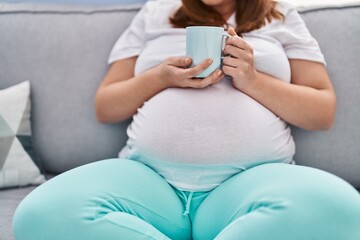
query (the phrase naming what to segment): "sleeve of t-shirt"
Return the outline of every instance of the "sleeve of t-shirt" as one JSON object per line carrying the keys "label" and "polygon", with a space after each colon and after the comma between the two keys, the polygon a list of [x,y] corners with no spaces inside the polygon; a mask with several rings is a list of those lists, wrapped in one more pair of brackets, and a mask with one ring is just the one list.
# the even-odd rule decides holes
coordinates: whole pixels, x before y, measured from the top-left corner
{"label": "sleeve of t-shirt", "polygon": [[292,5],[281,3],[284,4],[280,7],[285,11],[282,11],[285,16],[285,20],[282,24],[282,30],[280,35],[278,36],[280,41],[281,42],[286,54],[289,59],[299,59],[308,60],[312,61],[319,62],[325,65],[326,63],[323,55],[321,51],[318,43],[316,39],[312,36],[299,13]]}
{"label": "sleeve of t-shirt", "polygon": [[146,3],[135,16],[126,30],[122,34],[116,42],[113,47],[110,53],[108,60],[109,65],[115,61],[139,55],[143,47],[143,43],[144,37],[143,39],[145,28],[145,17]]}

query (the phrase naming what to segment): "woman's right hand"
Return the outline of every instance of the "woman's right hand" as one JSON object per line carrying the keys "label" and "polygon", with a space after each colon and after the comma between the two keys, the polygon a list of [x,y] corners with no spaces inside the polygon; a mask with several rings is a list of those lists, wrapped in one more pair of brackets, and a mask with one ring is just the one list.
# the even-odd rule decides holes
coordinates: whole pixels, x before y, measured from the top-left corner
{"label": "woman's right hand", "polygon": [[194,79],[196,76],[205,70],[211,65],[212,61],[211,59],[207,59],[194,67],[186,68],[191,65],[192,59],[188,57],[169,57],[164,61],[152,70],[156,70],[157,76],[164,81],[165,88],[177,87],[182,88],[203,88],[217,83],[225,76],[221,70],[216,70],[207,77],[202,79]]}

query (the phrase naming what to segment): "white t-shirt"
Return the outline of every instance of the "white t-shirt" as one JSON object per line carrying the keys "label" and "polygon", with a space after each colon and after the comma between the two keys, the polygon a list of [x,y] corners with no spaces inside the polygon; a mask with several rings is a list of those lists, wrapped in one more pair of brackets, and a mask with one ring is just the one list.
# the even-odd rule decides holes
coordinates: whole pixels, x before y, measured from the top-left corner
{"label": "white t-shirt", "polygon": [[[258,164],[272,162],[281,162],[290,163],[296,150],[289,126],[276,115],[255,100],[233,87],[229,79],[224,78],[221,82],[203,89],[190,89],[170,88],[161,92],[147,101],[139,108],[127,130],[128,142],[119,154],[119,158],[127,158],[139,161],[151,167],[166,179],[169,183],[182,190],[193,191],[204,191],[212,189],[233,175]],[[171,27],[168,18],[182,5],[180,0],[158,0],[147,2],[134,18],[130,25],[115,44],[109,57],[108,63],[134,56],[138,56],[135,68],[135,76],[157,65],[170,56],[186,56],[186,29]],[[278,9],[285,15],[285,21],[275,20],[260,29],[243,34],[243,39],[253,47],[257,70],[273,76],[284,82],[290,83],[291,77],[289,59],[302,59],[319,62],[325,64],[324,58],[315,39],[311,35],[297,11],[290,5],[279,2]],[[227,20],[230,25],[235,26],[235,13]]]}

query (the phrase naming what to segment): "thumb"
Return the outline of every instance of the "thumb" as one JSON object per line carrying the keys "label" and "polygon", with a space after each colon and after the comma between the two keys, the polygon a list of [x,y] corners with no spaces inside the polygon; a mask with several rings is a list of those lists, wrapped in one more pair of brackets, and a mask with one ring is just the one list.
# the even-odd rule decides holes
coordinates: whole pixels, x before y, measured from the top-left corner
{"label": "thumb", "polygon": [[190,65],[192,61],[193,60],[189,57],[172,57],[168,58],[168,64],[173,66],[180,67],[186,67]]}
{"label": "thumb", "polygon": [[228,33],[232,36],[238,36],[234,29],[230,27],[228,30]]}

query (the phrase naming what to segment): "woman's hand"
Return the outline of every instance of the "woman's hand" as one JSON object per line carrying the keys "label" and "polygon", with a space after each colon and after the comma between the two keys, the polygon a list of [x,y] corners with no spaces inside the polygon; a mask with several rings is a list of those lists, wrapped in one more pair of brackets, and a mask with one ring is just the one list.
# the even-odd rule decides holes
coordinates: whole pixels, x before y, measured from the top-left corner
{"label": "woman's hand", "polygon": [[211,59],[205,59],[202,63],[190,68],[186,68],[191,65],[192,59],[188,57],[169,57],[164,61],[153,69],[156,70],[157,77],[163,80],[166,88],[174,87],[187,88],[204,88],[210,85],[218,83],[224,76],[221,70],[216,70],[211,74],[207,77],[202,79],[194,79],[195,77],[206,69],[211,65],[212,61]]}
{"label": "woman's hand", "polygon": [[334,122],[336,106],[336,98],[335,93],[325,67],[322,63],[297,59],[289,59],[291,71],[291,84],[287,83],[267,74],[256,71],[254,63],[254,56],[252,47],[247,44],[243,39],[236,35],[234,29],[229,29],[228,33],[232,36],[227,40],[227,44],[224,50],[224,55],[230,54],[232,57],[225,57],[223,61],[223,72],[232,77],[232,81],[235,88],[238,89],[264,106],[288,123],[301,128],[309,130],[325,130],[331,128]]}
{"label": "woman's hand", "polygon": [[248,44],[240,37],[236,33],[233,28],[229,28],[228,32],[232,37],[228,38],[223,53],[226,57],[223,58],[223,65],[222,69],[225,74],[232,77],[232,82],[235,88],[242,91],[250,86],[256,79],[257,72],[254,65],[254,56],[252,47]]}

